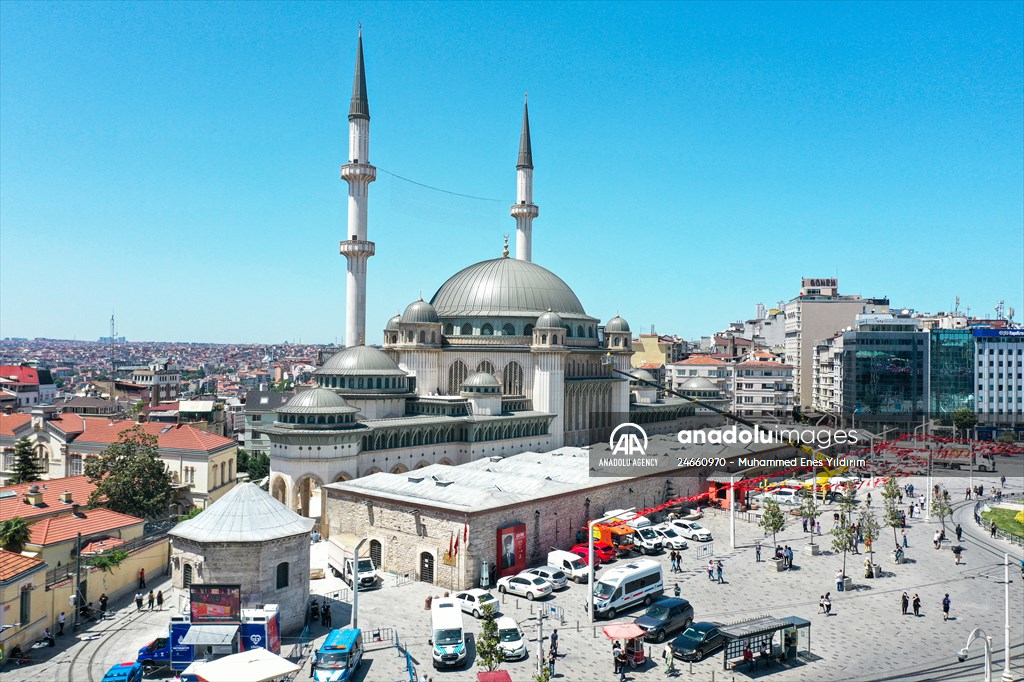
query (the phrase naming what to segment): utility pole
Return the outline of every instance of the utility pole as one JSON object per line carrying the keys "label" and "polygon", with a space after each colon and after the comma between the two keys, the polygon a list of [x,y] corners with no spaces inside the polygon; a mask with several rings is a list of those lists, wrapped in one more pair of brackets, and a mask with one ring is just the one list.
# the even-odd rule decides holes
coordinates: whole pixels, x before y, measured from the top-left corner
{"label": "utility pole", "polygon": [[1004,669],[1002,675],[1002,682],[1011,682],[1015,679],[1010,667],[1011,652],[1010,625],[1010,587],[1009,569],[1010,565],[1009,554],[1005,552],[1004,557],[1005,620],[1004,625]]}
{"label": "utility pole", "polygon": [[81,532],[78,532],[76,542],[76,575],[74,589],[73,620],[72,631],[77,631],[79,627],[79,614],[81,605],[79,602],[83,599],[80,595],[81,557]]}
{"label": "utility pole", "polygon": [[363,537],[356,545],[353,553],[352,582],[353,595],[352,608],[352,629],[358,628],[358,611],[359,579],[359,560],[361,547],[367,542],[367,538]]}
{"label": "utility pole", "polygon": [[538,633],[537,656],[538,666],[537,673],[542,674],[545,663],[543,652],[543,643],[544,637],[543,633],[544,607],[538,607],[541,609],[538,613]]}

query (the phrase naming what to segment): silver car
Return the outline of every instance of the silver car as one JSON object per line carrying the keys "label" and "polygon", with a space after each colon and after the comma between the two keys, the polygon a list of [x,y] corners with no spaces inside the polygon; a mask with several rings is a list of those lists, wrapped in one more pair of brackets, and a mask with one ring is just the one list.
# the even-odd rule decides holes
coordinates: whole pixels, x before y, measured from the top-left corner
{"label": "silver car", "polygon": [[563,571],[557,568],[550,566],[544,566],[528,569],[523,572],[541,577],[548,581],[552,586],[554,590],[559,590],[564,588],[568,585],[568,581],[567,577]]}

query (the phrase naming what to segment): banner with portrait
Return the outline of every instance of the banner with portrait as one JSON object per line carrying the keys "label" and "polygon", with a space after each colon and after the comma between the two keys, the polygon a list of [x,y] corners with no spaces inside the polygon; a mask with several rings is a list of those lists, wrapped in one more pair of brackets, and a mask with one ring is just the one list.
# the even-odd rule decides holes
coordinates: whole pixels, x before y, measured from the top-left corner
{"label": "banner with portrait", "polygon": [[526,549],[527,533],[525,524],[522,523],[497,529],[497,540],[496,563],[499,577],[516,574],[526,569]]}

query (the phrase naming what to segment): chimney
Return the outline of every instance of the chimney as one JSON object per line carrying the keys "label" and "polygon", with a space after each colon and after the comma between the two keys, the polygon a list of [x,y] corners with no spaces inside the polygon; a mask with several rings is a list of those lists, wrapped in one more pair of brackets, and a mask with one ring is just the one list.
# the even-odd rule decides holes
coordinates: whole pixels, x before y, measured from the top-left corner
{"label": "chimney", "polygon": [[79,518],[83,518],[85,516],[80,511],[80,505],[76,503],[77,504],[72,504],[72,515]]}
{"label": "chimney", "polygon": [[60,497],[60,501],[66,504],[70,504],[73,502],[72,495],[71,491],[64,491]]}
{"label": "chimney", "polygon": [[38,485],[31,485],[24,494],[24,503],[34,506],[41,506],[43,503],[43,496]]}

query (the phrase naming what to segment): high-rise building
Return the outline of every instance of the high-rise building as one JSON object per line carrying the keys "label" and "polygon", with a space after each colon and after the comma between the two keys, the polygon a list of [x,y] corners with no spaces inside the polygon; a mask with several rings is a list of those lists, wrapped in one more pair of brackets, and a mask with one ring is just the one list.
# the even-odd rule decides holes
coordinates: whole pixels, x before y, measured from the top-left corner
{"label": "high-rise building", "polygon": [[974,410],[975,339],[972,330],[940,327],[932,327],[929,332],[929,364],[928,383],[929,411],[931,418],[945,422],[949,420],[953,411],[964,407]]}
{"label": "high-rise building", "polygon": [[996,437],[1004,431],[1014,431],[1018,438],[1024,437],[1024,329],[977,328],[972,330],[975,343],[975,398],[979,437],[986,438]]}

